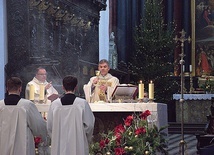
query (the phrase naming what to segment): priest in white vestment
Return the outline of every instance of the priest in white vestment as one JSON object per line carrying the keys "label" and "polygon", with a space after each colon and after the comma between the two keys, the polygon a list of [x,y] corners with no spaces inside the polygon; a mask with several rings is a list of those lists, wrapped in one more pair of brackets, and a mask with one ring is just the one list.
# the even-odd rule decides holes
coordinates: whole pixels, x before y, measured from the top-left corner
{"label": "priest in white vestment", "polygon": [[51,138],[51,155],[89,155],[89,144],[92,138],[94,126],[95,119],[90,107],[86,100],[75,96],[74,91],[76,87],[77,83],[77,78],[70,76],[66,76],[63,80],[63,89],[65,90],[65,94],[60,100],[59,98],[53,101],[49,109],[47,121],[47,126],[48,132]]}
{"label": "priest in white vestment", "polygon": [[111,102],[112,98],[112,94],[115,89],[118,84],[119,86],[119,80],[118,78],[113,76],[109,73],[108,73],[110,69],[108,61],[104,59],[101,59],[98,65],[98,70],[99,70],[96,74],[96,76],[90,78],[90,82],[89,80],[88,84],[84,85],[83,90],[84,88],[85,97],[88,102],[91,103],[102,101],[107,102]]}
{"label": "priest in white vestment", "polygon": [[46,142],[47,135],[46,123],[39,112],[34,103],[28,100],[21,98],[20,96],[22,81],[16,77],[11,77],[7,82],[7,88],[8,94],[5,99],[0,101],[0,155],[35,155],[35,149],[34,136],[39,136],[43,140],[41,141]]}
{"label": "priest in white vestment", "polygon": [[28,83],[26,86],[25,94],[25,98],[30,100],[34,102],[36,104],[44,104],[49,103],[49,104],[59,96],[58,93],[58,91],[52,86],[52,82],[47,82],[47,73],[45,69],[41,67],[37,68],[36,74],[32,81],[28,82]]}

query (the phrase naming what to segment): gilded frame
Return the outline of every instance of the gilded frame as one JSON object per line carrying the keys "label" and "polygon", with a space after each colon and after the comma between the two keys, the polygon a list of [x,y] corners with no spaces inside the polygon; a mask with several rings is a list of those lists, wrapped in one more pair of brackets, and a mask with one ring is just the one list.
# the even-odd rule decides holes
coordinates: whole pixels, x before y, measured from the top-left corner
{"label": "gilded frame", "polygon": [[[192,74],[194,76],[201,76],[205,74],[209,75],[211,74],[212,76],[214,69],[214,65],[213,67],[214,59],[213,57],[214,53],[214,1],[212,0],[191,0],[191,24],[192,30],[191,35],[192,41],[191,54]],[[205,73],[201,71],[199,73],[199,65],[198,65],[201,59],[199,59],[200,54],[201,50],[201,47],[203,47],[207,50],[203,50],[206,52],[207,56],[211,69],[211,73],[209,74],[205,72]],[[210,18],[210,22],[207,26],[203,25],[206,23],[203,15],[206,7],[207,9],[209,6],[210,13],[212,18]],[[200,75],[198,74],[201,73]]]}

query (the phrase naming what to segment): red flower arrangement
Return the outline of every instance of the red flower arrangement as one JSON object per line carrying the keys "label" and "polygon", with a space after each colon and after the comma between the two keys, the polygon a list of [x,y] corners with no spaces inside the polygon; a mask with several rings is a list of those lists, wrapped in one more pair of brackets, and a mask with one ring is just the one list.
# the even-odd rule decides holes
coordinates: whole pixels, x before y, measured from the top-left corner
{"label": "red flower arrangement", "polygon": [[[41,137],[37,136],[34,137],[35,148],[38,148],[39,146],[42,142],[42,141]],[[45,116],[43,117],[45,121],[47,121],[46,117]]]}
{"label": "red flower arrangement", "polygon": [[39,145],[42,141],[41,137],[34,137],[35,147],[36,148],[38,148]]}
{"label": "red flower arrangement", "polygon": [[134,155],[154,154],[158,152],[163,152],[161,153],[167,154],[166,147],[167,149],[166,141],[165,139],[166,133],[162,132],[166,127],[161,127],[159,130],[153,123],[149,124],[147,120],[147,117],[152,114],[151,113],[148,109],[146,111],[139,114],[135,113],[129,116],[124,120],[124,124],[120,124],[113,129],[112,131],[108,131],[108,133],[102,133],[100,142],[96,142],[91,144],[90,147],[90,154],[93,155],[131,155],[136,154]]}

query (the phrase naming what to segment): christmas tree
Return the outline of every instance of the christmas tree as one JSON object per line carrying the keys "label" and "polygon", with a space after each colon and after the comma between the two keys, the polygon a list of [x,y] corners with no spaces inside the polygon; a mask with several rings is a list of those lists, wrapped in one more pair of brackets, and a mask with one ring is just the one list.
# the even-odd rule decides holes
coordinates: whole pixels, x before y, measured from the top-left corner
{"label": "christmas tree", "polygon": [[133,81],[138,81],[142,80],[146,87],[150,81],[153,81],[155,85],[155,97],[157,101],[162,101],[166,102],[172,98],[172,93],[175,89],[174,84],[178,88],[176,82],[169,76],[172,75],[173,69],[173,55],[175,44],[173,39],[174,35],[174,29],[173,23],[169,25],[164,23],[163,11],[164,7],[163,6],[162,1],[156,0],[146,0],[145,5],[145,9],[144,15],[141,20],[140,24],[136,27],[134,39],[135,49],[133,53],[132,60],[129,64],[129,69],[133,76]]}

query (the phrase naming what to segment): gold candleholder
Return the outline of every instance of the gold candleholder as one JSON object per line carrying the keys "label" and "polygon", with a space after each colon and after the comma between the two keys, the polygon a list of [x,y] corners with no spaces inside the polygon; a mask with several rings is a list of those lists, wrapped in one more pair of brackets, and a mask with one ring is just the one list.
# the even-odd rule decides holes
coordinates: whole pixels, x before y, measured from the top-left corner
{"label": "gold candleholder", "polygon": [[153,103],[154,101],[154,99],[149,99],[149,103]]}
{"label": "gold candleholder", "polygon": [[181,69],[181,96],[180,100],[181,106],[181,138],[182,138],[180,142],[181,151],[182,155],[184,155],[185,150],[184,131],[184,94],[186,90],[185,87],[185,83],[184,85],[185,81],[184,72],[183,66],[185,61],[184,60],[184,55],[185,57],[184,50],[184,42],[187,41],[190,43],[191,39],[190,37],[187,38],[185,37],[186,33],[182,28],[182,31],[180,33],[181,35],[179,39],[177,36],[177,34],[174,39],[177,43],[179,40],[181,48],[181,52],[180,57],[181,57],[180,61]]}
{"label": "gold candleholder", "polygon": [[138,98],[138,103],[143,103],[143,98]]}
{"label": "gold candleholder", "polygon": [[192,94],[194,91],[193,83],[193,79],[192,72],[190,72],[190,89],[189,93]]}

